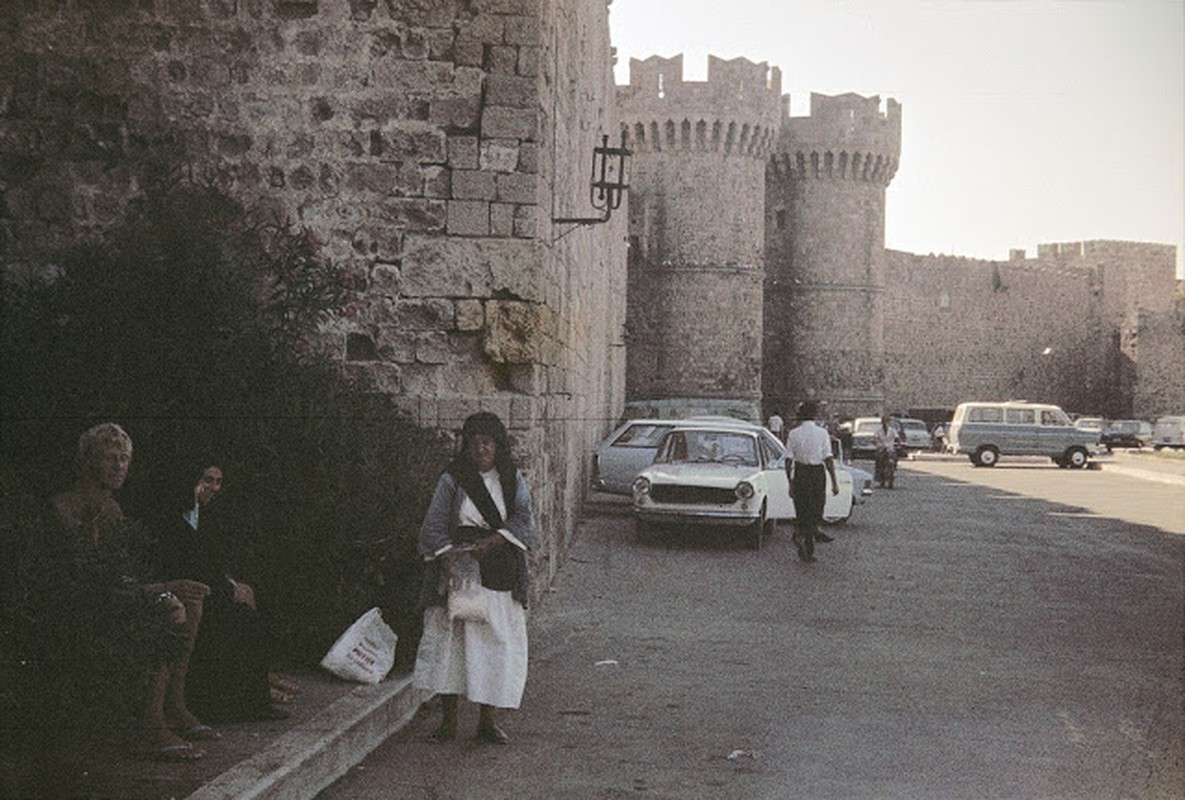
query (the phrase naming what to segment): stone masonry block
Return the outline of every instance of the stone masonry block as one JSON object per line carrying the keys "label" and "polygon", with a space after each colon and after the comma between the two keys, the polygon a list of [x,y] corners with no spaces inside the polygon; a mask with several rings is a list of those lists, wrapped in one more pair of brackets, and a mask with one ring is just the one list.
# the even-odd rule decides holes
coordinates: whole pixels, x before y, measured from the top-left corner
{"label": "stone masonry block", "polygon": [[538,17],[532,14],[528,15],[514,16],[506,18],[504,25],[504,41],[511,45],[538,45],[540,41]]}
{"label": "stone masonry block", "polygon": [[481,40],[467,35],[459,35],[456,39],[453,58],[455,65],[460,66],[483,68],[484,63],[484,55],[485,49]]}
{"label": "stone masonry block", "polygon": [[508,46],[494,46],[489,48],[485,66],[486,71],[492,74],[499,74],[512,75],[516,74],[518,55],[517,48]]}
{"label": "stone masonry block", "polygon": [[523,142],[519,148],[519,156],[518,171],[523,173],[534,174],[538,172],[538,161],[539,145],[534,142]]}
{"label": "stone masonry block", "polygon": [[463,200],[481,200],[490,201],[495,198],[495,174],[478,170],[453,170],[451,177],[452,191],[452,198]]}
{"label": "stone masonry block", "polygon": [[428,122],[446,127],[468,129],[477,125],[481,116],[481,108],[480,97],[470,96],[462,97],[448,97],[436,98],[429,101],[429,111]]}
{"label": "stone masonry block", "polygon": [[479,165],[479,153],[478,138],[474,136],[450,136],[447,141],[448,165],[454,169],[477,169]]}
{"label": "stone masonry block", "polygon": [[375,216],[402,226],[408,231],[425,232],[444,232],[447,220],[447,207],[445,201],[414,198],[395,198],[385,200],[378,205]]}
{"label": "stone masonry block", "polygon": [[528,15],[535,12],[536,0],[476,0],[474,4],[476,10],[486,13]]}
{"label": "stone masonry block", "polygon": [[435,236],[409,235],[404,242],[403,266],[401,288],[404,297],[490,298],[496,293],[541,303],[544,281],[541,274],[543,261],[541,246],[535,241],[506,240],[443,239]]}
{"label": "stone masonry block", "polygon": [[503,106],[486,106],[481,115],[482,132],[484,136],[494,138],[533,140],[538,139],[538,113],[533,109],[514,108]]}
{"label": "stone masonry block", "polygon": [[541,364],[517,364],[510,367],[510,381],[512,389],[519,393],[537,397],[543,394],[546,386],[546,370]]}
{"label": "stone masonry block", "polygon": [[542,413],[542,403],[536,396],[511,397],[510,415],[508,423],[508,427],[527,429],[533,429],[538,427]]}
{"label": "stone masonry block", "polygon": [[480,146],[479,164],[481,169],[502,172],[513,172],[517,168],[519,149],[517,140],[511,139],[482,139]]}
{"label": "stone masonry block", "polygon": [[518,48],[518,60],[516,68],[516,73],[521,76],[536,78],[539,74],[539,57],[541,48],[530,46],[523,46]]}
{"label": "stone masonry block", "polygon": [[487,78],[487,88],[486,101],[488,105],[499,106],[508,106],[516,108],[533,108],[537,101],[537,82],[535,78],[512,75],[490,74]]}
{"label": "stone masonry block", "polygon": [[451,28],[434,28],[428,30],[426,36],[428,48],[428,57],[437,60],[448,60],[453,49],[456,37]]}
{"label": "stone masonry block", "polygon": [[414,300],[399,300],[394,303],[392,320],[403,331],[422,331],[426,330],[445,331],[454,329],[456,324],[454,303],[443,298],[426,298]]}
{"label": "stone masonry block", "polygon": [[448,198],[451,192],[451,170],[441,166],[429,165],[420,170],[423,177],[422,194],[428,198]]}
{"label": "stone masonry block", "polygon": [[441,332],[431,332],[418,335],[416,339],[415,359],[418,363],[429,364],[446,364],[452,361],[453,355],[448,334]]}
{"label": "stone masonry block", "polygon": [[518,301],[492,300],[486,303],[486,327],[483,349],[490,358],[499,362],[517,364],[539,362],[541,354],[541,347],[553,330],[554,322],[552,311],[543,305]]}
{"label": "stone masonry block", "polygon": [[535,175],[516,173],[497,174],[497,192],[496,199],[501,202],[534,204],[537,200],[537,191],[538,181]]}
{"label": "stone masonry block", "polygon": [[464,35],[475,39],[486,44],[502,44],[504,32],[504,17],[500,14],[485,12],[481,12],[467,23],[463,23],[460,27],[460,32]]}
{"label": "stone masonry block", "polygon": [[456,326],[459,331],[471,332],[481,330],[484,325],[484,308],[481,301],[474,299],[461,299],[456,302]]}
{"label": "stone masonry block", "polygon": [[515,237],[532,239],[536,236],[537,226],[538,206],[523,205],[516,208],[515,219]]}
{"label": "stone masonry block", "polygon": [[514,233],[514,214],[516,206],[510,203],[492,203],[490,213],[491,235],[499,237],[512,237]]}
{"label": "stone masonry block", "polygon": [[447,204],[448,208],[447,217],[447,230],[450,235],[471,236],[485,236],[489,234],[489,203],[484,201],[468,200],[450,200]]}

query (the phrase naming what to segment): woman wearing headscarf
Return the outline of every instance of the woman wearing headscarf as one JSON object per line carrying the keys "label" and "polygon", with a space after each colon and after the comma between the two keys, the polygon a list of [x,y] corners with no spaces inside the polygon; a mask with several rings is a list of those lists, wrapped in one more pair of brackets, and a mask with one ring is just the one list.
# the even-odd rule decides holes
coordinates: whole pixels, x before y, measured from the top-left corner
{"label": "woman wearing headscarf", "polygon": [[[506,428],[494,413],[480,412],[465,419],[459,451],[439,479],[419,534],[419,551],[427,564],[423,586],[424,630],[417,655],[414,686],[441,695],[442,721],[430,739],[441,743],[453,739],[457,732],[458,696],[463,695],[480,706],[477,739],[505,745],[508,736],[496,723],[496,708],[519,708],[527,674],[526,612],[528,588],[526,553],[536,544],[536,528],[528,487],[511,456]],[[486,589],[488,622],[451,621],[447,608],[449,579],[457,575],[459,560],[470,555],[479,562],[482,586]]]}

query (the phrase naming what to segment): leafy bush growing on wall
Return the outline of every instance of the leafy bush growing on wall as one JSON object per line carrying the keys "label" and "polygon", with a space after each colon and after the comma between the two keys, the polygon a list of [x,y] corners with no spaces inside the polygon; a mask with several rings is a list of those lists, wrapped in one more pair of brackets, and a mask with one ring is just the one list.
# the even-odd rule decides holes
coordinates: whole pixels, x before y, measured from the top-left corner
{"label": "leafy bush growing on wall", "polygon": [[[379,604],[408,647],[415,647],[419,574],[414,534],[447,453],[437,434],[419,429],[398,413],[389,399],[353,385],[317,355],[318,326],[344,306],[354,288],[349,275],[319,255],[316,239],[281,222],[254,218],[234,200],[209,187],[173,184],[153,187],[116,230],[37,265],[4,266],[0,443],[0,531],[5,565],[15,564],[30,532],[29,516],[73,479],[72,454],[79,433],[99,421],[113,420],[127,428],[136,446],[130,476],[119,498],[127,515],[148,521],[181,510],[201,469],[216,462],[226,472],[226,495],[237,511],[244,559],[243,578],[255,584],[282,655],[313,664],[358,613]],[[10,566],[6,566],[3,600],[8,613],[19,599]]]}

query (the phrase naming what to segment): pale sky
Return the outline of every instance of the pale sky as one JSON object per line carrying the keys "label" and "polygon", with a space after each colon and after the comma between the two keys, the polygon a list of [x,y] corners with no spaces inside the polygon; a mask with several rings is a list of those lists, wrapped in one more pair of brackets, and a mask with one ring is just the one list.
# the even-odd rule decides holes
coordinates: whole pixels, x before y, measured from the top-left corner
{"label": "pale sky", "polygon": [[1108,239],[1176,244],[1181,276],[1185,236],[1185,0],[613,0],[609,6],[612,43],[617,49],[616,83],[627,84],[629,59],[684,54],[684,79],[705,80],[708,53],[726,59],[739,56],[780,67],[794,116],[808,114],[810,92],[891,96],[902,104],[903,138],[900,167],[887,192],[886,246],[903,251],[1006,259],[1010,248],[1022,248],[1035,257],[1037,243]]}

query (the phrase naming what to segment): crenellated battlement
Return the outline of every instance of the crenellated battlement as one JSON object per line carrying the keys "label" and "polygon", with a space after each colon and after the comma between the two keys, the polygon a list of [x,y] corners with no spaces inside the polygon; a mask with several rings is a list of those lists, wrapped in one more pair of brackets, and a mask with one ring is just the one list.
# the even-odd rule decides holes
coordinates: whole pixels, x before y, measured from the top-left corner
{"label": "crenellated battlement", "polygon": [[866,97],[852,93],[834,96],[811,93],[809,117],[784,117],[772,164],[783,174],[794,178],[870,181],[886,187],[898,170],[901,143],[901,105],[889,97],[882,112],[880,96]]}
{"label": "crenellated battlement", "polygon": [[630,59],[630,85],[618,87],[619,110],[627,136],[627,146],[636,151],[690,151],[745,155],[764,158],[770,154],[777,140],[783,106],[780,69],[741,58],[726,60],[709,55],[707,81],[684,81],[683,76],[683,56],[669,58],[653,56],[644,60]]}

